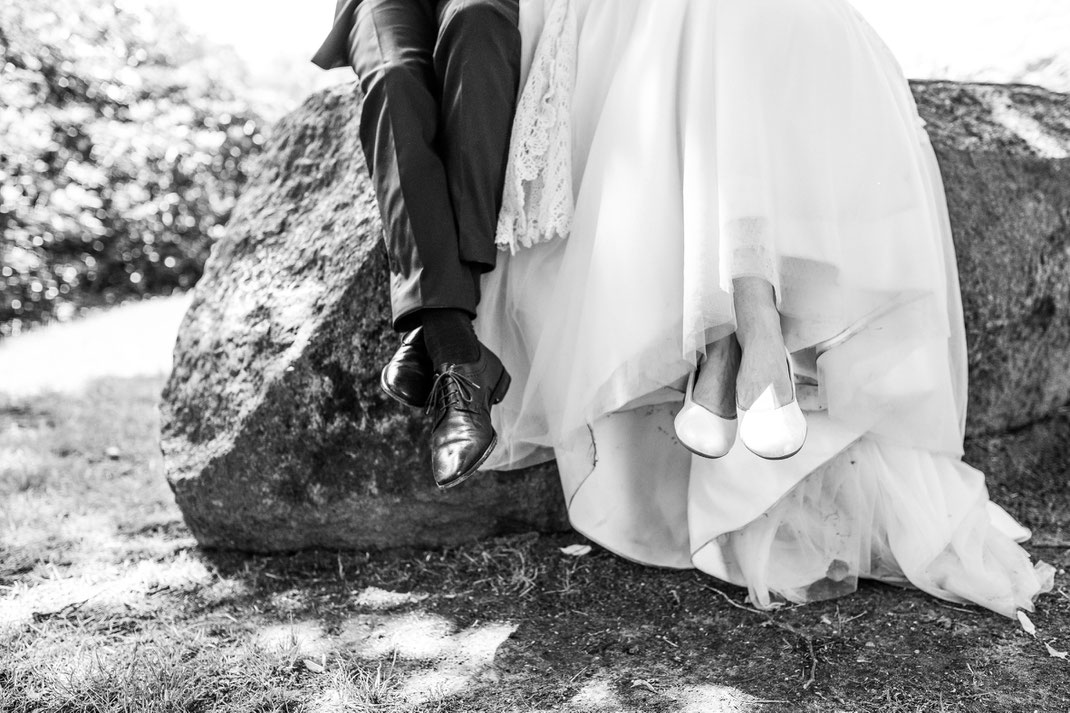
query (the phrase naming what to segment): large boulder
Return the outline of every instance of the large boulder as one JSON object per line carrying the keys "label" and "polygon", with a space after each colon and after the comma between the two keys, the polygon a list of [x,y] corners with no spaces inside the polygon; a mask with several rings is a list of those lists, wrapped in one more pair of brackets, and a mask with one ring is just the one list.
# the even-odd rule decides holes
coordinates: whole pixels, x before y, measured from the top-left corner
{"label": "large boulder", "polygon": [[[388,324],[387,263],[380,242],[381,228],[357,136],[358,96],[351,85],[317,93],[277,125],[224,236],[215,246],[179,333],[174,369],[163,395],[162,446],[168,478],[191,531],[204,546],[275,552],[316,546],[346,548],[447,544],[518,530],[555,530],[568,527],[555,469],[549,465],[521,472],[485,474],[452,491],[438,492],[429,479],[428,424],[423,414],[401,408],[378,391],[378,370],[397,344]],[[1070,98],[1035,88],[924,82],[913,87],[943,168],[958,249],[971,351],[970,433],[1000,432],[1045,416],[1070,398]]]}
{"label": "large boulder", "polygon": [[974,436],[998,433],[1039,420],[1070,401],[1070,96],[1023,85],[959,84],[948,82],[916,82],[912,86],[942,169],[957,252],[969,348],[970,390],[967,433]]}
{"label": "large boulder", "polygon": [[204,546],[255,551],[283,551],[309,547],[364,548],[455,543],[512,531],[551,530],[567,528],[559,482],[552,466],[520,473],[483,475],[458,488],[440,493],[431,481],[428,420],[422,412],[402,408],[379,391],[379,369],[398,344],[389,324],[388,267],[380,236],[381,227],[357,133],[359,102],[352,85],[316,94],[277,125],[231,219],[226,236],[214,246],[177,338],[173,371],[162,398],[162,447],[167,475],[190,530]]}

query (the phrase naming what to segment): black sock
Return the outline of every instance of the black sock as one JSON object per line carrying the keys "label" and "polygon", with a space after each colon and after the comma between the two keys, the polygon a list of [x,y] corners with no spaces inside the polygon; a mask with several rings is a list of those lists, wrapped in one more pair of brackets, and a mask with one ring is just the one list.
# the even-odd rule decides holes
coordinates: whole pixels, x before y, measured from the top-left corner
{"label": "black sock", "polygon": [[424,333],[424,340],[433,364],[437,367],[445,363],[459,364],[476,361],[479,357],[479,345],[472,326],[471,319],[464,310],[441,308],[423,309],[420,314]]}

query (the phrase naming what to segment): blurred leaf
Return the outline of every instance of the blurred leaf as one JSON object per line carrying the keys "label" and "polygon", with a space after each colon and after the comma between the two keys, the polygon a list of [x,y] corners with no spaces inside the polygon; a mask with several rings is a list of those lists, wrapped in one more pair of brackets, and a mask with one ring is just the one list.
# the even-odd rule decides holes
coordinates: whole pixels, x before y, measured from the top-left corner
{"label": "blurred leaf", "polygon": [[559,548],[562,553],[568,556],[577,557],[583,556],[591,552],[592,548],[588,545],[578,544],[574,544],[563,548]]}
{"label": "blurred leaf", "polygon": [[1037,629],[1025,612],[1018,611],[1017,616],[1023,630],[1028,634],[1035,638],[1037,633]]}

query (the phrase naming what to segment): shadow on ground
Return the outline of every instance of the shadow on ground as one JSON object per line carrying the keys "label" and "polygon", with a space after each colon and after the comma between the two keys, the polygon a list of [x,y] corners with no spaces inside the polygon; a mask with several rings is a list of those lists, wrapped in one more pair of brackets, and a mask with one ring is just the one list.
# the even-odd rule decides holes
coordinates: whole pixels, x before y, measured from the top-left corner
{"label": "shadow on ground", "polygon": [[268,557],[201,551],[186,531],[165,484],[156,442],[158,379],[97,380],[78,396],[39,395],[31,401],[0,400],[0,711],[450,711],[1065,711],[1070,709],[1070,663],[1047,652],[1070,649],[1070,596],[1065,570],[1070,563],[1070,497],[1066,470],[1070,457],[1070,414],[1006,436],[970,443],[967,460],[988,472],[993,496],[1036,532],[1029,551],[1059,568],[1055,591],[1038,602],[1036,640],[1011,621],[980,609],[950,605],[914,591],[866,583],[855,596],[765,614],[746,608],[743,591],[699,574],[640,567],[598,549],[577,558],[560,551],[581,537],[524,535],[445,550],[365,553],[310,552]]}

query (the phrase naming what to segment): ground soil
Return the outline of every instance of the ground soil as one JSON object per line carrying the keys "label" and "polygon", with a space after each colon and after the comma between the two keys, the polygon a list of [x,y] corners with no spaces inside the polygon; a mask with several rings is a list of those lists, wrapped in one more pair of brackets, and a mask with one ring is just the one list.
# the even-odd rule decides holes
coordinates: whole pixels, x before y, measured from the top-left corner
{"label": "ground soil", "polygon": [[585,542],[579,535],[524,535],[449,549],[372,552],[307,552],[268,557],[204,551],[190,538],[166,489],[155,439],[160,379],[98,380],[82,394],[0,400],[0,711],[639,711],[1070,711],[1070,662],[1049,654],[1070,648],[1070,486],[1070,414],[1065,413],[1012,434],[969,442],[967,461],[989,472],[992,496],[1035,532],[1028,551],[1057,567],[1056,590],[1038,601],[1035,639],[1017,622],[974,607],[949,604],[916,591],[864,582],[854,596],[762,614],[746,606],[744,591],[692,571],[667,571],[634,565],[598,548],[576,558],[560,549]]}

